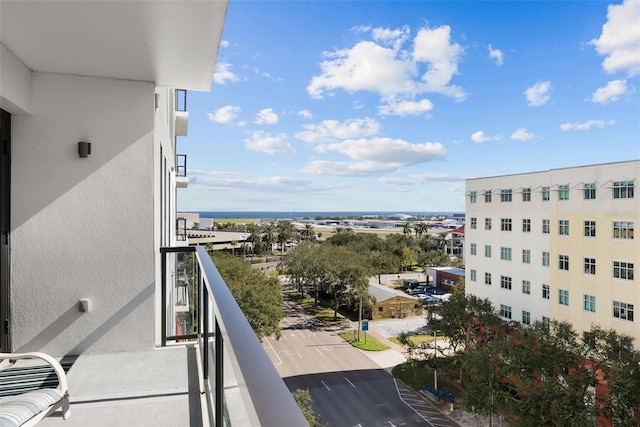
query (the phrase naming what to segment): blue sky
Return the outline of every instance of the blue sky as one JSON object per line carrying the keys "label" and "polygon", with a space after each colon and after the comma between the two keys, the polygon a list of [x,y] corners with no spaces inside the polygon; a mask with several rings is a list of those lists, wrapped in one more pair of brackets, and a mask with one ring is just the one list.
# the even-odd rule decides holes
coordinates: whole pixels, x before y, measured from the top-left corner
{"label": "blue sky", "polygon": [[185,211],[452,211],[464,211],[464,179],[518,173],[640,158],[640,1],[577,1],[230,1],[210,93],[188,92],[189,132],[178,141],[178,152],[188,155],[189,188],[178,191],[178,209]]}

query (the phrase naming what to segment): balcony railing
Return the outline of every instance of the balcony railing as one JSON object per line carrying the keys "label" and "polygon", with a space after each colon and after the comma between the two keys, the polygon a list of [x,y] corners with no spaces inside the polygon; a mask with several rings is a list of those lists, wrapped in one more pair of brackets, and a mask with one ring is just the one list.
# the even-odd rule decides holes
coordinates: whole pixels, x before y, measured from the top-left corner
{"label": "balcony railing", "polygon": [[187,175],[187,155],[183,154],[176,154],[176,176],[181,177],[186,177]]}
{"label": "balcony railing", "polygon": [[[292,396],[273,365],[204,247],[200,246],[161,248],[162,264],[162,291],[163,323],[162,344],[196,341],[201,363],[201,382],[204,386],[208,414],[211,426],[304,426],[308,425]],[[189,309],[183,309],[186,300]]]}

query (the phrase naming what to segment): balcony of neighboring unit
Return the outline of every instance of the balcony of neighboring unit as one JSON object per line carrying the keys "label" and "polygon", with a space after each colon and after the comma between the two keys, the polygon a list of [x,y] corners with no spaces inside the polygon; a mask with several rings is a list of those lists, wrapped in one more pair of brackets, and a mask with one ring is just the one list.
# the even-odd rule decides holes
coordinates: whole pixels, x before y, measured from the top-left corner
{"label": "balcony of neighboring unit", "polygon": [[181,154],[176,154],[176,188],[187,188],[189,183],[189,179],[187,175],[187,155]]}
{"label": "balcony of neighboring unit", "polygon": [[187,110],[187,90],[177,89],[175,91],[175,98],[176,102],[175,109],[175,136],[186,136],[188,129],[188,122],[189,114]]}

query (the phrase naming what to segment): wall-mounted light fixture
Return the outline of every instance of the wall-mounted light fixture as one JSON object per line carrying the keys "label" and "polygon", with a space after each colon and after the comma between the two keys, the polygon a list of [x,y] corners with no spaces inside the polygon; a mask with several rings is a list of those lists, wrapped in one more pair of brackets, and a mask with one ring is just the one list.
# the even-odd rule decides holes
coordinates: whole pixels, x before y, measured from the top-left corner
{"label": "wall-mounted light fixture", "polygon": [[86,142],[80,141],[82,142],[78,142],[78,154],[80,158],[87,158],[91,153],[91,144],[90,142]]}

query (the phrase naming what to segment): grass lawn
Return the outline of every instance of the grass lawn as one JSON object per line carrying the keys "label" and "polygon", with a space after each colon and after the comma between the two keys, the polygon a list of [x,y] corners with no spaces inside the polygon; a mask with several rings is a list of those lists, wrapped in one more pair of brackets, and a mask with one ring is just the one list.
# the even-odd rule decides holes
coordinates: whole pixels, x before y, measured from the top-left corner
{"label": "grass lawn", "polygon": [[364,332],[360,333],[360,341],[356,341],[355,335],[353,330],[350,331],[344,331],[339,333],[339,335],[353,346],[362,350],[371,351],[379,351],[389,349],[390,347],[383,343],[370,336],[366,336],[366,342]]}
{"label": "grass lawn", "polygon": [[[415,345],[420,345],[420,344],[433,342],[434,338],[433,335],[425,334],[418,334],[414,335],[410,335],[409,338]],[[390,342],[391,341],[397,344],[402,345],[397,336],[396,338],[395,336],[390,338]]]}

